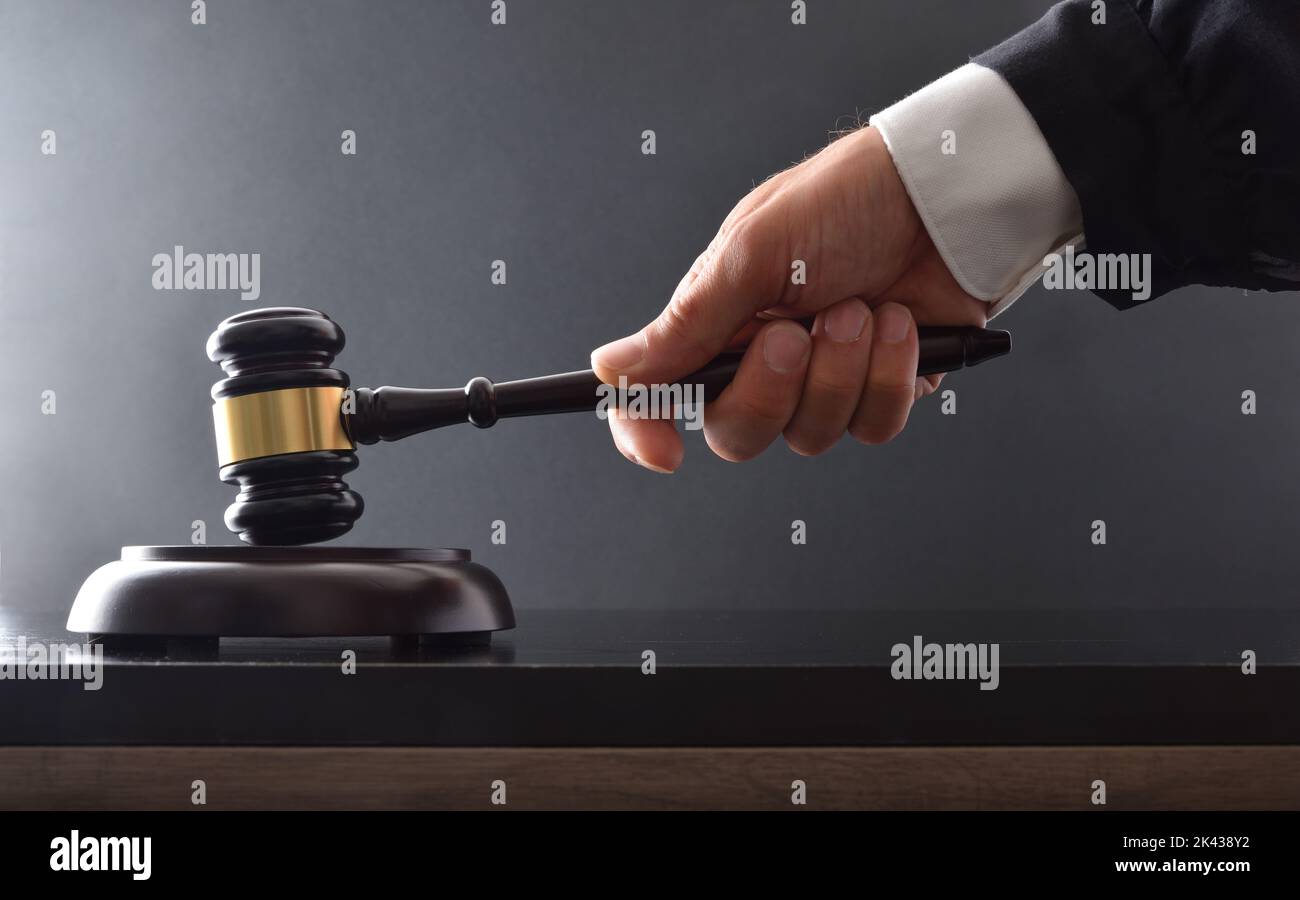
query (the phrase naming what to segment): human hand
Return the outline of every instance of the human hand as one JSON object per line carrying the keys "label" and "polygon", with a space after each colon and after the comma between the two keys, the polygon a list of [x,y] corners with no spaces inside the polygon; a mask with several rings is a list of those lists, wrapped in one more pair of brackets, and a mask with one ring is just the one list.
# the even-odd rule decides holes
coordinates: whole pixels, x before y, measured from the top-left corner
{"label": "human hand", "polygon": [[[715,454],[733,462],[754,458],[782,433],[793,450],[810,456],[829,450],[846,431],[867,445],[889,441],[903,429],[914,401],[937,388],[942,375],[917,377],[917,325],[985,325],[987,305],[964,292],[950,273],[917,214],[879,133],[869,126],[839,139],[802,163],[770,178],[740,201],[675,290],[666,308],[639,332],[598,348],[592,355],[593,370],[607,384],[667,384],[683,379],[726,348],[748,347],[734,380],[708,408],[703,418],[706,441]],[[671,419],[630,419],[612,413],[608,418],[616,447],[631,461],[656,471],[671,472],[680,465],[684,446]],[[792,277],[797,260],[804,262],[804,284]],[[815,317],[811,331],[788,319]]]}

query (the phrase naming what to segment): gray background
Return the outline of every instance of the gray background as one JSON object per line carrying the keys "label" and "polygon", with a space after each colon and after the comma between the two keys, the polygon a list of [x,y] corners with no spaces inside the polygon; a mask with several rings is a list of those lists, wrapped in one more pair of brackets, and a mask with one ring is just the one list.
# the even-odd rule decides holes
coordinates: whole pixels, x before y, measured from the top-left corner
{"label": "gray background", "polygon": [[[828,132],[882,107],[1033,20],[1047,2],[812,2],[807,26],[791,26],[788,2],[509,2],[509,25],[489,26],[489,0],[455,3],[211,2],[206,26],[191,26],[188,2],[4,2],[0,3],[0,454],[0,603],[66,609],[83,577],[129,543],[188,543],[193,519],[206,520],[210,543],[232,542],[220,519],[234,492],[216,479],[208,389],[220,372],[204,358],[203,341],[219,319],[251,305],[310,305],[330,312],[349,332],[340,364],[361,385],[457,386],[475,374],[504,379],[583,367],[591,347],[631,331],[656,312],[728,210],[756,182],[826,143]],[[740,467],[714,459],[693,432],[682,471],[670,478],[632,468],[611,447],[604,423],[582,416],[504,422],[489,432],[462,427],[364,451],[354,484],[369,507],[348,542],[375,545],[465,545],[501,574],[520,606],[952,607],[1261,606],[1289,602],[1300,513],[1290,473],[1300,445],[1300,315],[1294,296],[1192,288],[1121,315],[1091,295],[1037,289],[997,322],[1017,334],[1014,357],[954,378],[960,414],[942,417],[933,398],[917,409],[906,435],[882,449],[845,442],[823,458],[801,459],[781,445]],[[152,291],[150,258],[178,243],[193,251],[261,252],[263,297],[250,305],[233,293]],[[1240,392],[1259,391],[1259,415],[1240,415]],[[494,258],[508,260],[509,286],[489,284]],[[1107,520],[1109,546],[1091,546],[1089,523]],[[358,132],[359,155],[339,154],[341,130]],[[641,156],[640,132],[657,130],[658,156]],[[58,156],[40,155],[39,134],[57,130]],[[790,521],[807,520],[809,544],[791,545]],[[57,416],[41,415],[41,391],[57,390]],[[489,543],[492,520],[508,522],[508,544]]]}

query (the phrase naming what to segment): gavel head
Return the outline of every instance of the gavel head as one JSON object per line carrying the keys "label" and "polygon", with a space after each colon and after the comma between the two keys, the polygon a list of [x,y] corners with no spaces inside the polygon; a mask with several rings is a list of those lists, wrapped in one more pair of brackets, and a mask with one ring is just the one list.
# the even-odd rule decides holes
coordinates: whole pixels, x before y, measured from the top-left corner
{"label": "gavel head", "polygon": [[225,512],[225,524],[246,543],[258,545],[298,545],[328,540],[347,533],[365,509],[361,496],[349,489],[342,477],[357,467],[356,449],[343,424],[341,408],[350,381],[345,373],[332,367],[334,357],[345,345],[343,330],[325,314],[309,309],[285,307],[253,310],[225,319],[207,340],[207,354],[228,375],[211,388],[220,479],[239,486],[239,494]]}

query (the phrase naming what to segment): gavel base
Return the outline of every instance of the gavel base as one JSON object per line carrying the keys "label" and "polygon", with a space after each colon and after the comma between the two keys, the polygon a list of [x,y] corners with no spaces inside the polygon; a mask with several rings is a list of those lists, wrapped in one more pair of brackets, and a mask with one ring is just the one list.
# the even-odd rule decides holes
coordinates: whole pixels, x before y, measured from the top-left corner
{"label": "gavel base", "polygon": [[121,558],[99,568],[82,584],[67,620],[67,629],[127,648],[164,651],[174,641],[193,649],[216,645],[220,637],[332,637],[388,635],[403,646],[430,643],[488,643],[493,631],[513,628],[516,622],[506,590],[494,572],[470,560],[469,551],[460,549],[210,546],[123,547]]}

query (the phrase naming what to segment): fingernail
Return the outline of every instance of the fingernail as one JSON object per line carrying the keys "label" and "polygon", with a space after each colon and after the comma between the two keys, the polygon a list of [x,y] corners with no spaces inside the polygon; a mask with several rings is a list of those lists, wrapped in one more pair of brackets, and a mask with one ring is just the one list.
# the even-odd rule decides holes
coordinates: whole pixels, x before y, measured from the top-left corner
{"label": "fingernail", "polygon": [[665,474],[673,474],[674,470],[652,464],[642,459],[634,453],[628,452],[624,454],[626,458],[636,466],[658,473]]}
{"label": "fingernail", "polygon": [[618,371],[622,371],[634,366],[644,358],[645,342],[641,332],[606,344],[592,352],[591,357],[593,367],[599,366]]}
{"label": "fingernail", "polygon": [[660,466],[655,465],[643,460],[636,454],[632,452],[624,450],[620,447],[620,450],[628,461],[639,467],[658,473],[665,474],[673,474],[674,470]]}
{"label": "fingernail", "polygon": [[867,318],[867,307],[859,300],[839,302],[827,313],[824,324],[827,335],[835,342],[846,343],[854,342],[860,337]]}
{"label": "fingernail", "polygon": [[784,374],[801,367],[807,355],[811,337],[802,327],[792,323],[784,323],[769,328],[764,339],[763,354],[768,367],[775,372]]}
{"label": "fingernail", "polygon": [[881,306],[877,311],[877,320],[882,340],[886,343],[899,343],[907,337],[911,322],[911,317],[903,306],[891,303]]}

